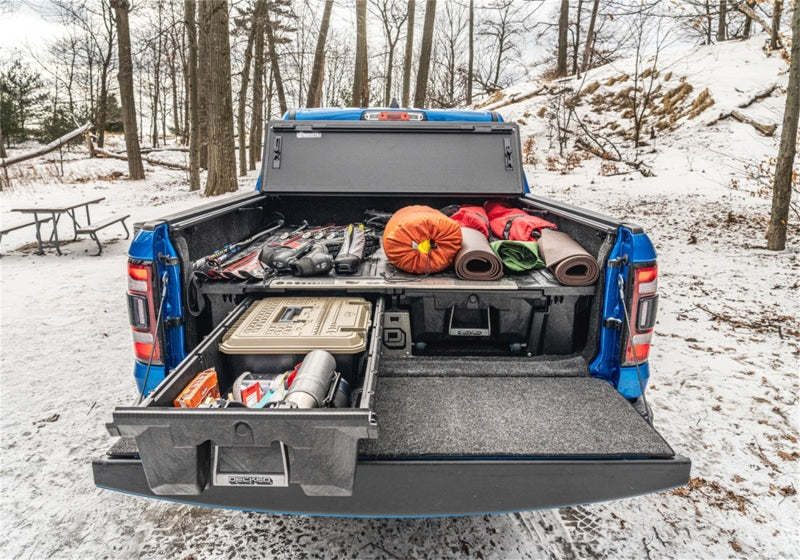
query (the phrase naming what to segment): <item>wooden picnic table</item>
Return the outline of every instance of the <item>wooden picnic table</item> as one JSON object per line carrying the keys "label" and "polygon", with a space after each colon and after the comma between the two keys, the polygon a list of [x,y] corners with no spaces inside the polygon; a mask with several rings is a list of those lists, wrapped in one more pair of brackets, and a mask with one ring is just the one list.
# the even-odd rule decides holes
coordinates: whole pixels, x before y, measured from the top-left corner
{"label": "wooden picnic table", "polygon": [[[43,250],[44,246],[55,247],[58,254],[61,255],[60,244],[57,228],[61,216],[65,214],[72,219],[74,235],[73,240],[78,238],[78,230],[82,227],[76,217],[76,211],[82,207],[85,208],[87,225],[91,224],[89,206],[105,200],[104,196],[96,199],[85,200],[80,202],[62,205],[15,208],[11,211],[26,214],[32,214],[34,218],[36,227],[36,237],[38,246],[38,250],[37,254],[44,254]],[[42,242],[41,231],[41,225],[50,220],[41,218],[40,215],[46,216],[48,213],[52,219],[52,231],[47,242]]]}

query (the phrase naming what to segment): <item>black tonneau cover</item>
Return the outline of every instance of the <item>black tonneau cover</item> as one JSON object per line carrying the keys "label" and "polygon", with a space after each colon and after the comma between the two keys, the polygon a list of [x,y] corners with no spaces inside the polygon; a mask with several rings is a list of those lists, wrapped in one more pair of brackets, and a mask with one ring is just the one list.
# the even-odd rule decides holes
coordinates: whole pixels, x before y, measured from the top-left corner
{"label": "black tonneau cover", "polygon": [[266,140],[261,191],[271,193],[313,194],[326,193],[353,194],[446,194],[496,196],[520,196],[524,194],[524,178],[518,125],[511,123],[465,123],[453,122],[287,121],[269,122]]}

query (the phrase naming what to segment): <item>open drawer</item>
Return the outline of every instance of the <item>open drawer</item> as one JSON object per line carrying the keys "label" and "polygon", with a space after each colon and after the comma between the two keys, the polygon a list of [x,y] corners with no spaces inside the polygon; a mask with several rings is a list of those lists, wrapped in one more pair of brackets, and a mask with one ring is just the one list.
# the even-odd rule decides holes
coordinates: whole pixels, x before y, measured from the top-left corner
{"label": "open drawer", "polygon": [[[224,336],[254,301],[246,298],[140,406],[116,409],[110,432],[123,438],[94,464],[95,483],[101,487],[189,503],[274,512],[329,515],[388,516],[448,515],[527,510],[620,498],[676,487],[688,481],[690,466],[633,407],[604,380],[590,377],[585,359],[579,354],[536,354],[523,351],[485,354],[479,337],[472,337],[473,346],[442,347],[449,339],[436,340],[415,314],[448,313],[449,308],[419,293],[406,300],[382,296],[374,297],[367,349],[358,361],[356,384],[364,388],[348,408],[286,409],[176,409],[171,401],[197,373],[212,366],[222,373],[232,365],[218,349]],[[432,341],[425,350],[417,351],[420,339]],[[532,332],[537,328],[536,313],[529,313]],[[437,344],[446,351],[430,351]]]}
{"label": "open drawer", "polygon": [[[218,350],[224,336],[255,301],[248,298],[235,308],[140,406],[116,408],[108,428],[112,435],[134,437],[149,488],[157,495],[198,495],[208,486],[286,486],[297,483],[308,496],[346,496],[352,492],[359,440],[377,437],[377,425],[371,408],[377,368],[380,321],[372,320],[365,350],[355,366],[359,390],[348,408],[174,408],[172,402],[200,371],[213,367],[220,373],[220,387],[229,386],[238,372],[232,372],[228,358]],[[378,297],[373,304],[373,317],[383,313],[383,299]]]}

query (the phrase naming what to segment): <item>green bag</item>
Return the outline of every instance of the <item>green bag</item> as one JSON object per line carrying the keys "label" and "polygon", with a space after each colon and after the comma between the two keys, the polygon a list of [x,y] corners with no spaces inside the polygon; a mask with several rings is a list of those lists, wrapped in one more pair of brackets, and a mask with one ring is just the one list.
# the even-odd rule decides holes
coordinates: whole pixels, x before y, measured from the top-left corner
{"label": "green bag", "polygon": [[524,241],[498,240],[490,243],[491,248],[509,270],[518,272],[539,269],[545,267],[545,263],[539,256],[538,244],[534,241]]}

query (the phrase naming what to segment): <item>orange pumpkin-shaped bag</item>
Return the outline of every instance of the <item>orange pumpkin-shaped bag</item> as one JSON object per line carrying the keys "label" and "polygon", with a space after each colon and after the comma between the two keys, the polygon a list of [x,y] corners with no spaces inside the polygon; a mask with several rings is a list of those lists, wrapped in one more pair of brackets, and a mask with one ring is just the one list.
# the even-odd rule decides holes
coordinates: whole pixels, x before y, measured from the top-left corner
{"label": "orange pumpkin-shaped bag", "polygon": [[397,211],[387,223],[383,236],[383,249],[390,263],[404,271],[417,274],[435,273],[444,270],[452,263],[462,244],[461,228],[458,223],[437,210],[426,206],[408,206]]}

